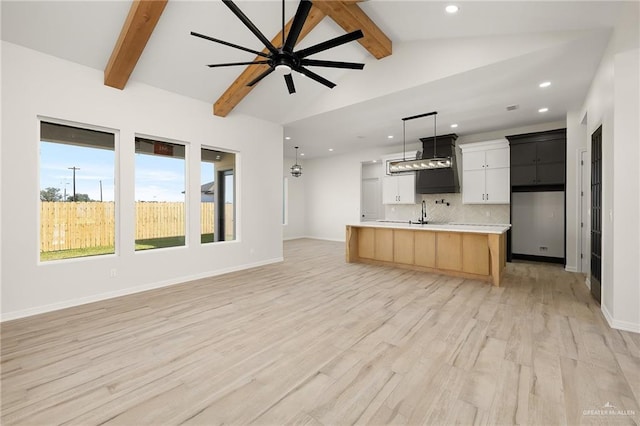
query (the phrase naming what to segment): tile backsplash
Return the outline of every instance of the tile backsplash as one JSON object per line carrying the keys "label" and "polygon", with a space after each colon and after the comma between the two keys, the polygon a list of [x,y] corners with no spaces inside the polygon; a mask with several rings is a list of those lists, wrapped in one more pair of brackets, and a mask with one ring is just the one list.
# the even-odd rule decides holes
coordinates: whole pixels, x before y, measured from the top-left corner
{"label": "tile backsplash", "polygon": [[[418,220],[420,217],[422,200],[426,200],[427,214],[427,220],[431,222],[450,222],[476,224],[506,224],[510,223],[510,209],[508,204],[504,205],[488,205],[466,204],[462,204],[462,195],[459,193],[450,193],[446,194],[417,194],[415,205],[385,205],[385,220]],[[445,200],[444,204],[435,204],[441,200]]]}

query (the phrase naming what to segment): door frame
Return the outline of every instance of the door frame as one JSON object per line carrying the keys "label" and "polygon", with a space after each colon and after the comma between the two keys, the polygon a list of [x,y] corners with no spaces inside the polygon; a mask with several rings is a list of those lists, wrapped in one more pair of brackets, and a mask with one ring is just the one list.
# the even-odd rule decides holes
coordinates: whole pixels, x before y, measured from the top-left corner
{"label": "door frame", "polygon": [[[576,249],[578,263],[577,268],[577,272],[583,273],[589,275],[590,271],[589,257],[590,253],[590,219],[589,221],[590,211],[589,205],[590,199],[590,172],[588,168],[590,164],[590,158],[587,148],[579,148],[577,151],[577,168],[578,172],[577,193],[577,203],[579,214],[577,228],[579,236],[578,241],[579,243]],[[587,184],[585,186],[585,179]]]}
{"label": "door frame", "polygon": [[[590,214],[591,212],[590,235],[590,287],[593,298],[599,303],[601,303],[602,295],[602,202],[603,198],[602,189],[603,189],[602,180],[603,175],[602,170],[603,157],[602,142],[602,124],[590,135],[591,148],[590,163],[591,181]],[[595,136],[599,136],[599,152],[597,156],[594,155],[593,149]],[[594,276],[594,262],[599,260],[599,264],[596,270],[598,276]],[[598,196],[595,202],[593,195],[594,185]],[[599,162],[599,167],[595,167],[594,162],[594,156]],[[598,238],[595,239],[596,243],[594,244],[594,233],[599,234]],[[594,202],[598,203],[597,212],[594,208]],[[594,229],[594,223],[598,224],[597,229]],[[595,247],[596,253],[594,253],[594,245]]]}

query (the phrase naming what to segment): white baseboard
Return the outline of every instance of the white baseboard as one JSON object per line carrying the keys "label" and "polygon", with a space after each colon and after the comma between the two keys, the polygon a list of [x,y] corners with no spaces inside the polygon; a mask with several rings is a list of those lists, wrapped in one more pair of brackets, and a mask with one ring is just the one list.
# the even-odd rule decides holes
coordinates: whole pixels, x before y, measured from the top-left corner
{"label": "white baseboard", "polygon": [[577,267],[573,266],[570,266],[566,265],[565,267],[565,271],[570,272],[577,273],[578,271]]}
{"label": "white baseboard", "polygon": [[296,237],[285,239],[285,241],[287,241],[297,239],[309,239],[323,241],[340,242],[344,243],[346,239],[339,239],[327,238],[312,236],[299,236],[301,237]]}
{"label": "white baseboard", "polygon": [[640,323],[635,323],[626,321],[622,321],[614,319],[607,309],[605,305],[601,303],[601,310],[610,327],[615,329],[637,333],[640,333]]}
{"label": "white baseboard", "polygon": [[590,276],[591,275],[587,274],[585,280],[585,284],[589,290],[591,289],[591,285]]}
{"label": "white baseboard", "polygon": [[183,283],[196,280],[225,274],[253,268],[284,261],[284,257],[278,257],[273,259],[216,270],[193,275],[180,277],[172,279],[119,290],[65,301],[27,309],[0,314],[0,322],[4,322],[68,308],[109,299],[133,294],[141,292]]}
{"label": "white baseboard", "polygon": [[307,236],[309,237],[304,237],[306,238],[323,241],[340,242],[344,243],[345,241],[345,239],[344,238],[340,239],[328,238],[323,237]]}

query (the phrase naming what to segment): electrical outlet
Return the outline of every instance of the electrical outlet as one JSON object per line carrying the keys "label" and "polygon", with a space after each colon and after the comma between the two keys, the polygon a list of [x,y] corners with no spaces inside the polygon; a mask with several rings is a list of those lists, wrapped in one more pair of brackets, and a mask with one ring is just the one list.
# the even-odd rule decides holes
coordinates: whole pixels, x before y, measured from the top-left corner
{"label": "electrical outlet", "polygon": [[113,268],[111,269],[110,270],[110,277],[113,278],[117,276],[117,269]]}
{"label": "electrical outlet", "polygon": [[548,247],[544,246],[540,246],[539,249],[541,251],[546,252],[548,249]]}

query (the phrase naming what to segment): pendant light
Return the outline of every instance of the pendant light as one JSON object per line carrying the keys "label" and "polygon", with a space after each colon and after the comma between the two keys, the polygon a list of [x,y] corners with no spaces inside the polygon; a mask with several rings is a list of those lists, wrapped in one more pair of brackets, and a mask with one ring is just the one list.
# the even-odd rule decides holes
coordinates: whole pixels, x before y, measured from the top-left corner
{"label": "pendant light", "polygon": [[[428,113],[402,118],[403,124],[403,160],[389,162],[389,171],[391,174],[398,173],[404,173],[423,170],[436,169],[451,168],[452,163],[450,157],[438,157],[436,152],[437,130],[436,119],[437,111],[433,111]],[[406,121],[407,121],[428,116],[433,116],[434,118],[433,157],[428,158],[423,151],[423,159],[407,160],[405,156],[406,136]]]}
{"label": "pendant light", "polygon": [[297,146],[295,147],[296,153],[296,159],[295,163],[291,168],[291,175],[294,177],[300,177],[302,174],[302,168],[297,162],[297,156],[299,147]]}

